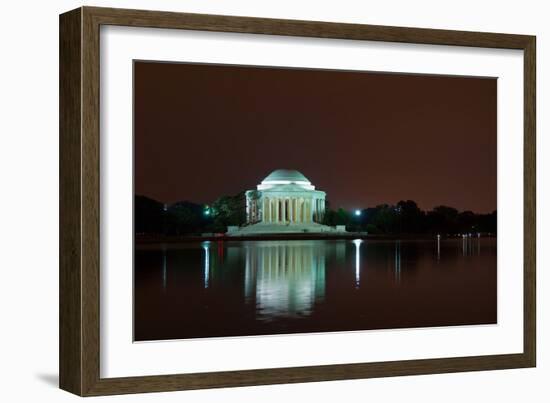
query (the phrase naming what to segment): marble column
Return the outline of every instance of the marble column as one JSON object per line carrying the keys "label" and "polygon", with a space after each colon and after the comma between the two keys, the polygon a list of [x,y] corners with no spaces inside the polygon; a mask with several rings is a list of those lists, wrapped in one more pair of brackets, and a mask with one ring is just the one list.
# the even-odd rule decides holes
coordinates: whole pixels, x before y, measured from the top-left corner
{"label": "marble column", "polygon": [[294,211],[294,207],[293,204],[294,200],[293,198],[289,198],[289,219],[290,223],[293,223],[294,221],[293,215]]}
{"label": "marble column", "polygon": [[283,198],[282,201],[282,221],[285,225],[286,223],[286,198]]}
{"label": "marble column", "polygon": [[320,222],[321,220],[321,209],[320,207],[321,199],[317,199],[317,203],[316,210],[317,221]]}
{"label": "marble column", "polygon": [[321,221],[320,216],[320,199],[316,199],[316,218],[317,222],[319,222]]}

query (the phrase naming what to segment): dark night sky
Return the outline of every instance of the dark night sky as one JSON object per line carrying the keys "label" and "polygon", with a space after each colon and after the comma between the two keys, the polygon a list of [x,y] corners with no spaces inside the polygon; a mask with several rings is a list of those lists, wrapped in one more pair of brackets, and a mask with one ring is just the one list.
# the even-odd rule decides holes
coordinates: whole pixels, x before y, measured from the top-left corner
{"label": "dark night sky", "polygon": [[135,192],[169,203],[180,200],[209,203],[222,195],[231,195],[254,187],[275,168],[298,169],[319,189],[325,191],[332,207],[361,208],[408,199],[415,200],[421,208],[428,209],[441,204],[476,212],[489,212],[496,209],[497,79],[313,70],[144,62],[135,62]]}

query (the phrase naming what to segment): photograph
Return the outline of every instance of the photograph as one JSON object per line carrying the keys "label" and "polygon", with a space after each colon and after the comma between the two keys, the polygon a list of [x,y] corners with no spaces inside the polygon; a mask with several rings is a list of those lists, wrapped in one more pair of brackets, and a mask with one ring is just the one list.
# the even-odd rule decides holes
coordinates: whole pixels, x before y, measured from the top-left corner
{"label": "photograph", "polygon": [[497,325],[497,77],[440,75],[267,66],[172,62],[164,60],[133,60],[133,187],[134,191],[133,330],[134,342],[205,338],[383,330],[390,329]]}
{"label": "photograph", "polygon": [[[26,136],[12,136],[35,162],[25,168],[33,178],[47,170],[37,155],[53,154],[56,183],[16,180],[20,191],[8,213],[21,231],[5,233],[19,244],[17,263],[33,257],[44,281],[33,281],[32,301],[58,302],[54,317],[36,314],[36,302],[21,317],[46,321],[51,335],[26,344],[50,356],[49,365],[30,354],[37,367],[38,395],[49,401],[45,386],[55,375],[66,397],[140,394],[181,401],[178,391],[226,401],[265,400],[266,389],[274,401],[319,395],[330,401],[349,395],[398,400],[438,401],[452,389],[455,400],[518,400],[544,385],[537,342],[539,296],[537,236],[544,204],[537,192],[537,166],[549,159],[538,158],[537,124],[546,117],[537,112],[537,64],[546,60],[540,49],[548,30],[541,12],[504,6],[493,1],[492,7],[477,7],[475,22],[468,7],[459,7],[451,13],[432,5],[385,6],[380,3],[325,9],[295,2],[284,12],[243,8],[175,5],[129,8],[75,5],[62,8],[54,34],[56,48],[40,47],[56,60],[37,72],[59,102],[36,102],[40,113],[14,119],[14,134],[26,123],[45,146],[40,148]],[[39,252],[28,254],[28,233],[44,229],[38,220],[55,218],[55,214],[29,214],[26,226],[20,216],[52,189],[58,189],[58,237],[44,237],[57,261],[57,277],[44,270],[43,242],[36,243]],[[14,58],[27,81],[14,87],[13,103],[36,101],[28,96],[30,59]],[[58,143],[46,136],[49,121],[60,126]],[[16,335],[35,335],[40,323],[34,321]],[[29,36],[40,42],[53,20],[45,17],[39,35]],[[12,302],[20,299],[21,290],[13,287]],[[57,62],[59,82],[49,76]],[[20,382],[12,389],[27,390],[28,382]],[[467,378],[460,389],[451,385]]]}

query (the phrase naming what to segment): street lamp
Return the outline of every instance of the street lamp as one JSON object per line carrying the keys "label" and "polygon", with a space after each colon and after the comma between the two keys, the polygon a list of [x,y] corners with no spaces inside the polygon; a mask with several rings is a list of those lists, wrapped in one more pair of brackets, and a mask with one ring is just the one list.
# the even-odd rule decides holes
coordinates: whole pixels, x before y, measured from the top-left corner
{"label": "street lamp", "polygon": [[356,217],[357,215],[357,217],[360,216],[361,216],[361,210],[356,209],[354,213]]}

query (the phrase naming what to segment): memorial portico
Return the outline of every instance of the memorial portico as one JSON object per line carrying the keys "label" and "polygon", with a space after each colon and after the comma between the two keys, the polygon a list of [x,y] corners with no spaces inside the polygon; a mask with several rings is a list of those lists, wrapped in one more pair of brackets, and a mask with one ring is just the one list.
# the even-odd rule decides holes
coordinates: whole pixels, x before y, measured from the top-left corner
{"label": "memorial portico", "polygon": [[325,201],[326,193],[316,189],[304,175],[296,170],[279,169],[272,172],[253,190],[245,191],[246,201],[246,224],[239,226],[229,226],[227,234],[231,236],[256,236],[276,234],[305,233],[317,234],[322,233],[345,233],[345,228],[328,226],[322,224],[325,213]]}
{"label": "memorial portico", "polygon": [[279,169],[272,172],[258,185],[256,190],[250,190],[246,192],[246,210],[248,223],[290,224],[305,224],[322,221],[325,209],[325,199],[326,193],[316,189],[306,177],[298,171],[292,170]]}

